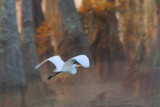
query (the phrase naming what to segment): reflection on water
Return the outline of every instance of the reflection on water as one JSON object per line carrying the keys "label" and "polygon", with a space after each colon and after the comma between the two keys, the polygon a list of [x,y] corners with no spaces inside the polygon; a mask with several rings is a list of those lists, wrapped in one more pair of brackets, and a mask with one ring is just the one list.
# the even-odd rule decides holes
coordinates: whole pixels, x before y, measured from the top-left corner
{"label": "reflection on water", "polygon": [[125,91],[123,90],[121,82],[109,82],[101,80],[94,71],[94,69],[91,70],[93,71],[86,71],[86,69],[82,69],[84,70],[79,70],[79,72],[75,75],[66,74],[62,74],[50,80],[46,80],[48,74],[43,75],[43,79],[47,85],[48,86],[48,90],[51,90],[55,92],[47,96],[47,99],[42,100],[47,104],[51,103],[49,102],[55,102],[53,103],[55,107],[119,107],[123,106],[128,107],[151,107],[151,101],[148,101],[148,99],[144,97],[134,97],[133,93],[129,91]]}
{"label": "reflection on water", "polygon": [[[26,91],[24,95],[23,95],[17,91],[19,93],[9,93],[5,95],[7,96],[1,97],[2,93],[0,96],[0,107],[4,105],[2,102],[3,98],[5,98],[5,106],[6,104],[8,105],[4,107],[9,107],[11,106],[15,107],[19,107],[20,103],[16,103],[20,100],[24,100],[23,105],[27,107],[160,107],[160,96],[159,94],[148,96],[140,96],[140,97],[135,94],[136,88],[128,87],[127,90],[124,86],[122,79],[115,81],[102,80],[99,75],[97,74],[94,68],[87,69],[79,68],[77,74],[75,75],[68,74],[64,73],[60,74],[53,78],[47,81],[48,75],[53,74],[53,72],[43,72],[47,70],[43,69],[44,65],[40,70],[42,77],[43,81],[45,84],[45,89],[43,87],[41,81],[39,82],[33,83],[28,85],[31,85],[26,88],[33,91]],[[11,99],[14,99],[12,104],[6,102],[10,102]],[[43,89],[44,89],[46,93],[43,93]],[[153,89],[152,91],[157,91]],[[23,97],[23,99],[20,98]]]}

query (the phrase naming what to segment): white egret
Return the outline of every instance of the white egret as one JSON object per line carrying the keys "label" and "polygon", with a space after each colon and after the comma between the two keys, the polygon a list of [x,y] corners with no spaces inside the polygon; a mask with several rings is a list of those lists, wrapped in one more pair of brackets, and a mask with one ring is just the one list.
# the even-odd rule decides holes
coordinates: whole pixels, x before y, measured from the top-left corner
{"label": "white egret", "polygon": [[[48,80],[55,76],[56,75],[62,72],[66,73],[70,73],[74,75],[75,75],[77,71],[76,67],[81,67],[81,66],[85,68],[89,68],[90,65],[88,57],[85,55],[80,55],[76,56],[72,58],[71,57],[68,61],[64,62],[60,57],[61,56],[54,56],[47,59],[43,61],[38,65],[34,68],[36,69],[39,68],[42,64],[48,61],[49,61],[55,65],[56,67],[56,69],[52,72],[57,72],[53,75],[48,77]],[[76,61],[80,64],[74,64],[74,63]]]}

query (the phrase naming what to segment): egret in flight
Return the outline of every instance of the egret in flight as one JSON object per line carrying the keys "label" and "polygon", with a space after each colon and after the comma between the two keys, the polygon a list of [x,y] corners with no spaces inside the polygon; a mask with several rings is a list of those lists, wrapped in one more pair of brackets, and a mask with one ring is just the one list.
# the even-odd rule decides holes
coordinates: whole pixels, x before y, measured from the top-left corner
{"label": "egret in flight", "polygon": [[[56,75],[62,72],[66,73],[70,73],[74,75],[75,75],[77,71],[76,67],[80,67],[89,68],[90,65],[88,57],[85,55],[79,55],[69,59],[69,60],[65,62],[59,57],[61,56],[56,55],[58,56],[54,56],[47,59],[43,61],[38,65],[34,68],[37,69],[43,64],[48,61],[49,61],[55,65],[56,67],[56,69],[52,72],[57,72],[53,75],[48,77],[48,80],[55,76]],[[74,64],[74,63],[76,61],[80,64]]]}

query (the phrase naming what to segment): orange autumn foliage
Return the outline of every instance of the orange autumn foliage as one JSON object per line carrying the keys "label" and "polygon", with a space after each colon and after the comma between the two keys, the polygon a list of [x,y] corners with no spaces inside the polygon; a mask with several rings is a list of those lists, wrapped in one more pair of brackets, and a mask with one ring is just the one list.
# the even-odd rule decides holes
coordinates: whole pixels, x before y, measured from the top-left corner
{"label": "orange autumn foliage", "polygon": [[38,54],[42,54],[50,48],[52,48],[51,41],[51,36],[55,35],[55,31],[56,33],[55,28],[55,20],[54,16],[52,16],[52,20],[50,22],[44,21],[40,27],[36,29],[35,39],[36,43],[36,46]]}
{"label": "orange autumn foliage", "polygon": [[95,0],[90,0],[88,1],[83,1],[85,5],[84,5],[78,10],[80,13],[84,13],[88,11],[95,11],[98,13],[96,14],[106,11],[111,11],[116,9],[118,7],[116,7],[114,2],[106,1],[108,0],[102,0],[101,2],[93,1]]}

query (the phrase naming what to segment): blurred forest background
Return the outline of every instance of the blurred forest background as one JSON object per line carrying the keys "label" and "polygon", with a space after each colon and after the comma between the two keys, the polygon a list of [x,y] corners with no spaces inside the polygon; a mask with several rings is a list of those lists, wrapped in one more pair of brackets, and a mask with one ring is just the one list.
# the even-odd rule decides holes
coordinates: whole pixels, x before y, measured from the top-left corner
{"label": "blurred forest background", "polygon": [[[160,107],[160,0],[73,0],[0,0],[0,107]],[[91,62],[91,67],[88,69],[79,68],[77,75],[64,74],[60,74],[52,79],[47,81],[48,75],[52,74],[54,67],[50,62],[43,65],[39,70],[35,70],[35,66],[40,62],[49,57],[59,54],[64,61],[79,54],[86,54],[89,58]]]}

